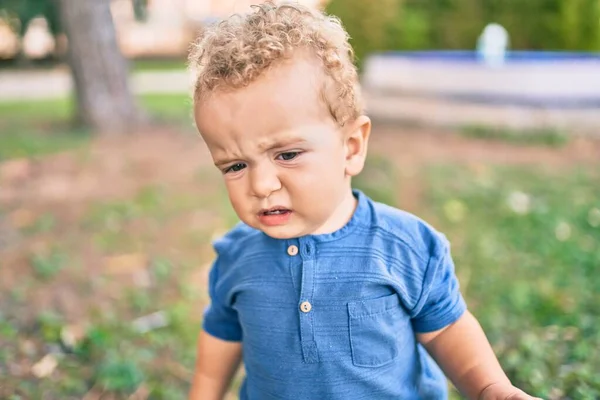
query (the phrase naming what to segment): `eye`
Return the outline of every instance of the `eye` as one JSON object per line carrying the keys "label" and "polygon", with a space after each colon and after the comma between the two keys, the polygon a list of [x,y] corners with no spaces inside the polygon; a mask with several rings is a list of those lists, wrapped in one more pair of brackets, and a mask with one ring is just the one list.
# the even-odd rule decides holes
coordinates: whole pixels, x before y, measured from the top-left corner
{"label": "eye", "polygon": [[288,161],[296,158],[300,153],[301,152],[287,152],[279,154],[277,158],[282,160],[284,161]]}
{"label": "eye", "polygon": [[246,164],[242,163],[238,163],[229,167],[224,170],[224,173],[237,172],[241,171],[242,169],[246,168]]}

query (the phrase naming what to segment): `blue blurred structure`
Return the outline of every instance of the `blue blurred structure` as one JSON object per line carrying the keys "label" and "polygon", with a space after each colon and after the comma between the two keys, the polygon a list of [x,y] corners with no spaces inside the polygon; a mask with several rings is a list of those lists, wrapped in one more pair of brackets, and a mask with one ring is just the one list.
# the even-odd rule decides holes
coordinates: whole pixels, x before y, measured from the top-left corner
{"label": "blue blurred structure", "polygon": [[[433,96],[466,102],[501,104],[528,107],[546,108],[579,109],[600,108],[600,53],[529,51],[507,51],[503,57],[502,68],[490,68],[478,51],[435,51],[389,52],[372,55],[365,64],[364,84],[373,90],[404,95]],[[496,67],[498,60],[492,61]]]}
{"label": "blue blurred structure", "polygon": [[489,66],[477,50],[465,51],[427,51],[387,52],[372,54],[365,62],[362,80],[367,96],[367,104],[371,115],[389,120],[401,121],[439,127],[489,126],[523,130],[555,129],[593,135],[600,135],[600,54],[580,52],[506,51],[501,65]]}
{"label": "blue blurred structure", "polygon": [[[424,60],[454,62],[466,62],[471,63],[481,61],[476,51],[468,50],[428,50],[426,51],[390,51],[373,54],[370,58],[405,59]],[[550,62],[555,61],[589,61],[600,62],[600,53],[586,52],[553,51],[508,50],[505,54],[505,60],[509,63],[516,63],[521,62],[530,63],[542,61]]]}

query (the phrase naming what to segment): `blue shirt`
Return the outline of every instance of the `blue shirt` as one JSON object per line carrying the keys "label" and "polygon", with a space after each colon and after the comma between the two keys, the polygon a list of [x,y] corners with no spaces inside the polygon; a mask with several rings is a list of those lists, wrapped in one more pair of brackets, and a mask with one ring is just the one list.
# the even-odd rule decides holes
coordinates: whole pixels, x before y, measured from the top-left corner
{"label": "blue shirt", "polygon": [[282,399],[304,400],[447,399],[447,383],[441,371],[415,338],[415,333],[435,331],[455,322],[466,309],[455,274],[447,240],[427,224],[413,215],[371,200],[361,192],[354,190],[358,205],[351,219],[343,228],[330,234],[312,235],[286,240],[274,239],[261,232],[241,223],[214,244],[217,256],[209,277],[210,304],[205,313],[204,328],[207,333],[226,341],[242,341],[246,377],[240,391],[241,400],[259,400]]}

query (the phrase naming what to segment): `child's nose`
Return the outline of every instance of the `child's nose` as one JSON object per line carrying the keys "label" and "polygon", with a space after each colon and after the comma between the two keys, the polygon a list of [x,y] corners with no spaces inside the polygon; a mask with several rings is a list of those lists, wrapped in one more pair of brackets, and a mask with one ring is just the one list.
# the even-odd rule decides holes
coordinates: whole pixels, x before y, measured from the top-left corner
{"label": "child's nose", "polygon": [[275,166],[264,163],[263,165],[257,166],[250,171],[250,181],[252,193],[255,196],[261,198],[267,198],[274,192],[281,189],[281,182],[278,176],[277,170]]}

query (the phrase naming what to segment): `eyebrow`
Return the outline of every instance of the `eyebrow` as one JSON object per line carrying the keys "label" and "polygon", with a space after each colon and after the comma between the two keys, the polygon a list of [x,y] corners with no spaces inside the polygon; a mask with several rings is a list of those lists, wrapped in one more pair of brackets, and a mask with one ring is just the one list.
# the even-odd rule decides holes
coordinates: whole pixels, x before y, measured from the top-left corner
{"label": "eyebrow", "polygon": [[[296,137],[290,137],[288,138],[278,139],[263,145],[259,145],[260,151],[267,151],[284,147],[289,146],[293,144],[298,144],[305,143],[308,141],[302,138]],[[234,158],[226,158],[222,159],[219,159],[214,162],[215,166],[220,167],[238,161],[238,159]]]}
{"label": "eyebrow", "polygon": [[266,151],[279,148],[285,147],[294,144],[306,143],[306,139],[298,137],[288,137],[286,138],[276,139],[269,143],[263,145],[259,145],[259,150]]}

